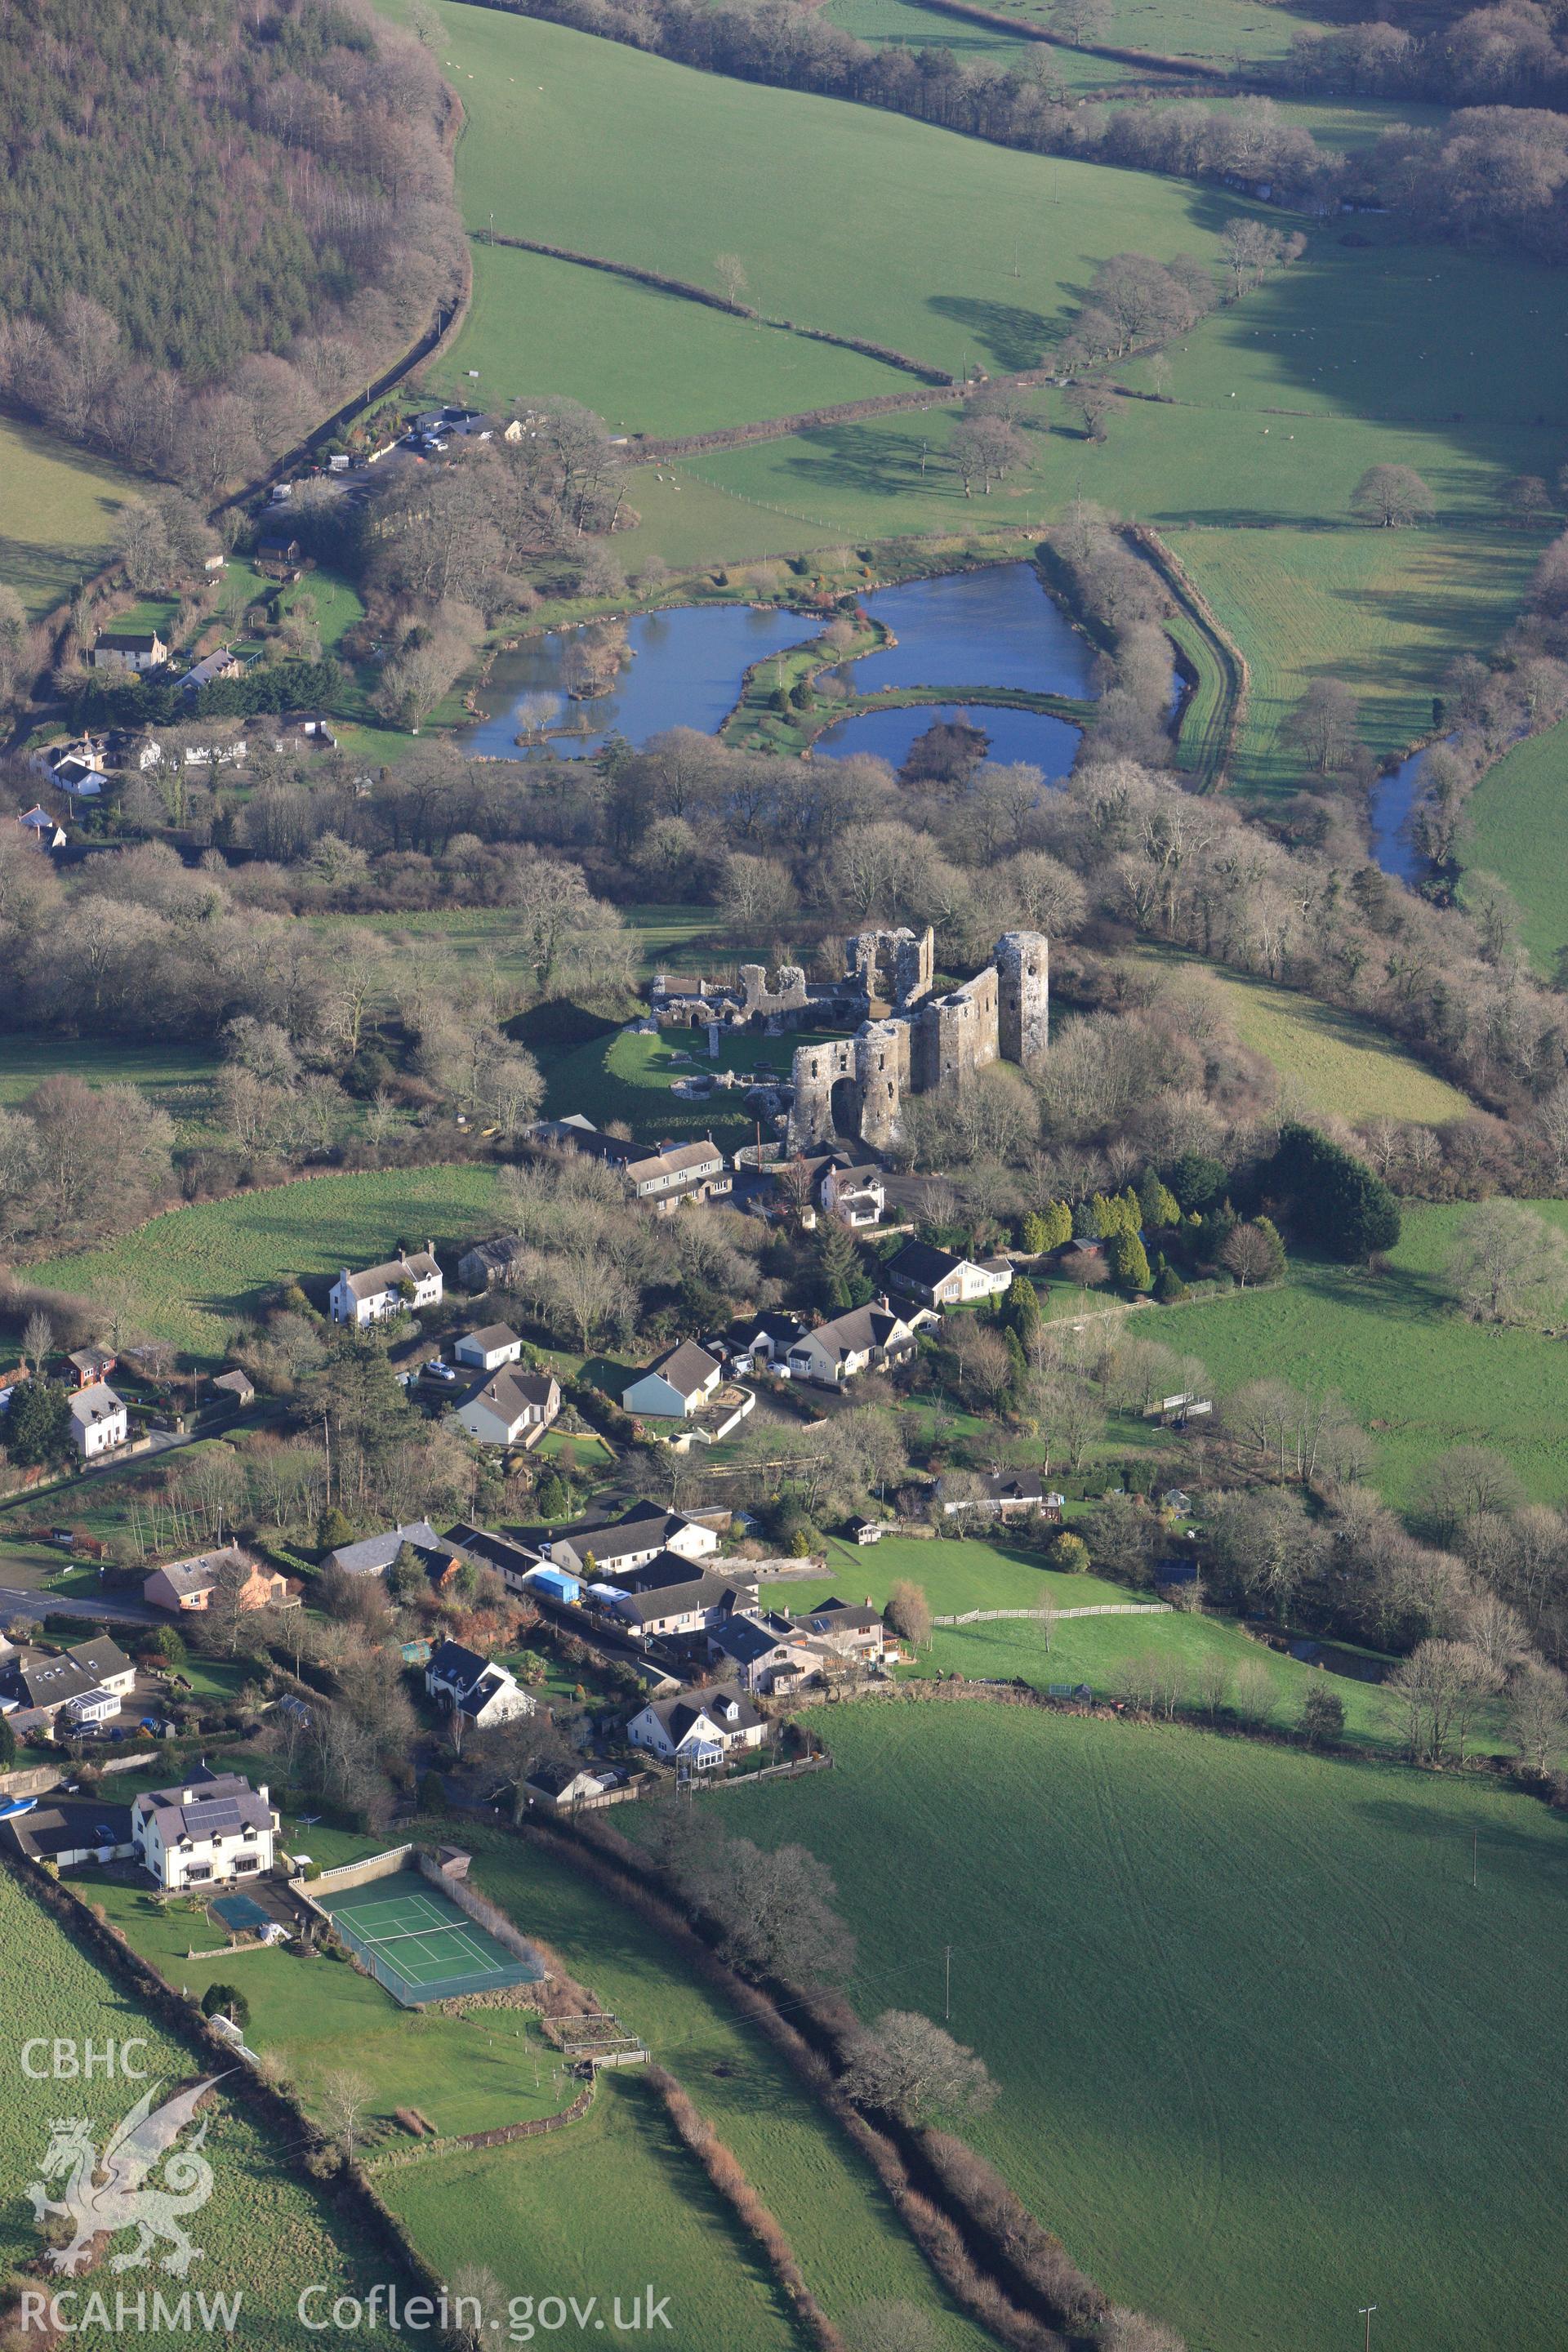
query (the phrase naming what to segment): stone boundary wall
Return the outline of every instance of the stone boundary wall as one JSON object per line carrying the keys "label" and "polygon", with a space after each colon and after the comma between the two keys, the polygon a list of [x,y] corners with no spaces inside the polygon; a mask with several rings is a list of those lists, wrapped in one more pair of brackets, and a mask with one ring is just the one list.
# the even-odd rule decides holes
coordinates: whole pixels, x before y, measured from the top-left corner
{"label": "stone boundary wall", "polygon": [[487,2148],[551,2133],[583,2118],[593,2103],[596,2084],[592,2077],[567,2107],[553,2115],[479,2132],[426,2139],[374,2157],[363,2168],[374,2173],[402,2168],[427,2158],[465,2150]]}

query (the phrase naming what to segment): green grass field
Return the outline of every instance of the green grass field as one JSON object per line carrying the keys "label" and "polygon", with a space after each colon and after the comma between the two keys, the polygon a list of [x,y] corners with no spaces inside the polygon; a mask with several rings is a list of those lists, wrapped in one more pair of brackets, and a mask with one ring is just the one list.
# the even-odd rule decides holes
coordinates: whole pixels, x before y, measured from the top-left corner
{"label": "green grass field", "polygon": [[1150,950],[1141,958],[1188,974],[1215,992],[1244,1044],[1273,1064],[1281,1077],[1281,1101],[1291,1114],[1330,1114],[1353,1121],[1380,1116],[1436,1124],[1466,1115],[1467,1097],[1397,1047],[1371,1023],[1291,991],[1165,950]]}
{"label": "green grass field", "polygon": [[[832,1867],[861,1948],[854,1997],[863,2014],[902,2005],[942,2015],[944,1945],[952,1945],[952,2031],[985,2056],[1003,2095],[971,2135],[1102,2286],[1180,2328],[1196,2352],[1254,2352],[1352,2342],[1358,2303],[1380,2302],[1391,2342],[1443,2352],[1496,2344],[1544,2352],[1558,2341],[1568,2258],[1558,2218],[1568,2182],[1568,2140],[1555,2088],[1568,2035],[1558,1958],[1568,1914],[1563,1823],[1529,1801],[1393,1767],[1350,1766],[1207,1735],[950,1705],[835,1713],[836,1772],[748,1797],[746,1834],[804,1841]],[[1473,1832],[1479,1834],[1479,1889],[1470,1887]]]}
{"label": "green grass field", "polygon": [[[1010,521],[1048,520],[1079,494],[1159,527],[1205,592],[1250,664],[1252,691],[1237,778],[1245,788],[1279,788],[1300,773],[1279,725],[1314,677],[1342,677],[1362,702],[1363,733],[1378,755],[1401,750],[1430,728],[1432,698],[1457,653],[1495,641],[1519,605],[1543,539],[1510,529],[1497,509],[1496,488],[1513,471],[1550,469],[1562,400],[1553,378],[1563,310],[1556,281],[1531,266],[1389,244],[1352,249],[1316,235],[1307,257],[1171,350],[1170,400],[1127,402],[1100,446],[1085,443],[1056,398],[1043,397],[1030,469],[1009,478],[988,503]],[[644,533],[675,563],[776,553],[791,548],[953,525],[966,501],[941,456],[954,411],[824,428],[743,449],[705,453],[679,468],[679,485],[637,477]],[[1418,530],[1385,533],[1356,525],[1346,511],[1352,488],[1368,465],[1388,461],[1415,465],[1439,500],[1438,520]],[[1520,372],[1500,396],[1489,359],[1499,330],[1521,353]]]}
{"label": "green grass field", "polygon": [[172,1041],[152,1045],[15,1034],[0,1034],[0,1107],[11,1108],[25,1101],[47,1077],[58,1075],[79,1076],[93,1086],[131,1084],[173,1119],[181,1143],[210,1134],[211,1082],[217,1066],[216,1056],[200,1047]]}
{"label": "green grass field", "polygon": [[609,2320],[618,2297],[623,2315],[648,2288],[670,2300],[658,2339],[676,2352],[707,2352],[708,2346],[736,2345],[755,2352],[795,2352],[799,2338],[762,2258],[679,2140],[654,2094],[634,2075],[620,2079],[613,2071],[601,2075],[594,2106],[586,2116],[558,2134],[507,2147],[440,2156],[376,2175],[377,2189],[430,2260],[448,2276],[477,2252],[512,2296],[598,2298]]}
{"label": "green grass field", "polygon": [[1466,868],[1497,874],[1514,894],[1522,913],[1521,939],[1539,971],[1550,974],[1558,952],[1568,941],[1568,871],[1560,851],[1564,814],[1568,813],[1568,720],[1519,743],[1485,774],[1469,800],[1468,814],[1473,829],[1463,853]]}
{"label": "green grass field", "polygon": [[[872,2176],[769,2047],[742,2025],[722,2000],[679,1964],[657,1932],[561,1865],[499,1832],[465,1822],[462,1843],[474,1848],[479,1880],[525,1934],[539,1935],[647,2043],[655,2057],[681,2081],[780,2221],[811,2288],[840,2327],[868,2301],[906,2300],[929,2315],[938,2352],[983,2352],[990,2341],[948,2304]],[[648,2279],[679,2288],[673,2315],[682,2352],[774,2343],[770,2297],[760,2296],[744,2248],[710,2228],[701,2185],[653,2126],[621,2137],[617,2095],[645,2114],[631,2076],[601,2081],[601,2123],[499,2152],[507,2163],[444,2159],[457,2194],[437,2190],[426,2164],[384,2177],[384,2189],[440,2260],[462,2230],[488,2243],[485,2257],[516,2292],[630,2292]],[[636,2217],[645,2201],[671,2233],[662,2267],[646,2268],[647,2250],[658,2245]]]}
{"label": "green grass field", "polygon": [[[474,299],[462,331],[430,377],[432,388],[501,406],[541,391],[541,352],[549,352],[548,389],[583,401],[604,415],[612,431],[678,436],[910,390],[910,376],[868,357],[774,329],[761,328],[670,293],[532,253],[480,244],[474,247]],[[479,370],[477,394],[468,371]]]}
{"label": "green grass field", "polygon": [[709,1057],[702,1035],[673,1031],[658,1034],[620,1034],[559,1053],[542,1045],[535,1051],[546,1081],[545,1116],[560,1118],[579,1111],[601,1128],[615,1120],[627,1121],[637,1138],[711,1136],[728,1146],[752,1139],[754,1123],[742,1108],[743,1092],[718,1092],[705,1101],[690,1100],[670,1092],[672,1078],[714,1069],[787,1071],[797,1045],[818,1041],[818,1033],[803,1030],[775,1039],[731,1034],[722,1037],[718,1060]]}
{"label": "green grass field", "polygon": [[[1322,1671],[1270,1650],[1223,1618],[1173,1613],[1057,1620],[1047,1631],[1044,1624],[1016,1620],[935,1629],[931,1645],[909,1671],[924,1675],[934,1668],[974,1679],[1023,1679],[1037,1686],[1084,1683],[1099,1696],[1116,1696],[1122,1669],[1152,1655],[1172,1663],[1186,1704],[1200,1704],[1199,1670],[1206,1658],[1223,1655],[1235,1674],[1245,1664],[1261,1664],[1274,1691],[1269,1721],[1279,1728],[1297,1724],[1308,1688],[1324,1681]],[[895,1580],[909,1580],[924,1589],[934,1615],[956,1615],[973,1610],[1053,1607],[1064,1611],[1148,1598],[1094,1575],[1063,1576],[1039,1567],[1036,1556],[1005,1543],[889,1538],[866,1549],[829,1540],[829,1574],[824,1581],[786,1580],[769,1584],[763,1596],[773,1606],[801,1614],[833,1592],[851,1601],[868,1597],[882,1607]],[[1358,1743],[1395,1755],[1401,1745],[1400,1720],[1376,1685],[1336,1674],[1328,1683],[1345,1706],[1347,1736]],[[1500,1752],[1507,1745],[1501,1709],[1490,1709],[1476,1745]]]}
{"label": "green grass field", "polygon": [[74,449],[37,428],[0,418],[0,580],[16,591],[32,617],[50,610],[100,568],[116,538],[116,514],[127,499],[137,495],[137,485],[106,461]]}
{"label": "green grass field", "polygon": [[[1129,247],[1163,257],[1186,248],[1213,257],[1222,225],[1245,205],[1147,176],[1026,155],[947,135],[898,116],[705,75],[547,24],[445,1],[439,10],[451,44],[442,53],[469,116],[458,159],[459,193],[468,225],[521,234],[717,287],[716,256],[732,252],[748,272],[748,300],[769,315],[874,341],[957,372],[967,360],[992,368],[1031,364],[1058,332],[1089,269],[1110,253]],[[545,336],[531,337],[532,382],[497,388],[535,393],[552,387],[554,352]],[[626,380],[618,353],[607,364]]]}
{"label": "green grass field", "polygon": [[90,1296],[110,1285],[122,1290],[141,1328],[208,1360],[223,1353],[235,1323],[254,1307],[258,1293],[291,1276],[317,1276],[381,1260],[403,1239],[434,1237],[450,1270],[454,1244],[473,1237],[483,1224],[495,1180],[493,1169],[478,1164],[317,1178],[170,1212],[106,1249],[41,1264],[30,1277],[42,1286]]}
{"label": "green grass field", "polygon": [[[1447,1298],[1441,1274],[1463,1207],[1406,1206],[1404,1233],[1386,1277],[1373,1279],[1350,1269],[1299,1261],[1282,1287],[1254,1295],[1240,1293],[1177,1308],[1162,1320],[1161,1337],[1207,1364],[1221,1396],[1252,1378],[1277,1378],[1321,1394],[1336,1390],[1374,1440],[1378,1453],[1371,1479],[1392,1503],[1404,1503],[1444,1449],[1463,1443],[1492,1447],[1506,1454],[1536,1500],[1568,1498],[1568,1432],[1563,1422],[1562,1343],[1535,1331],[1473,1324]],[[1553,1224],[1568,1229],[1568,1202],[1532,1203]]]}
{"label": "green grass field", "polygon": [[[11,2189],[0,2215],[0,2252],[8,2268],[37,2254],[40,2243],[21,2189],[37,2173],[50,2140],[51,2118],[74,2112],[90,2116],[97,2150],[148,2084],[97,2077],[90,2084],[29,2080],[20,2063],[20,2043],[36,2034],[101,2047],[142,2036],[149,2083],[168,2094],[197,2073],[195,2056],[112,1985],[4,1873],[0,1873],[0,1985],[12,2049],[6,2095],[0,2106],[0,2147]],[[312,2194],[293,2149],[279,2145],[221,2093],[204,2150],[214,2175],[213,2191],[189,2232],[203,2254],[186,2281],[192,2292],[244,2294],[240,2320],[228,2342],[258,2352],[299,2339],[298,2298],[304,2287],[320,2281],[332,2293],[366,2294],[373,2280],[386,2276],[385,2259],[339,2216],[331,2221]],[[102,2265],[83,2284],[107,2293],[110,2315],[116,2285],[133,2298],[139,2286],[158,2287],[176,2306],[182,2285],[153,2269],[115,2280]],[[192,2342],[190,2328],[158,2326],[148,2293],[148,2326],[136,2330],[136,2341],[163,2347]],[[94,2327],[68,2304],[65,2315],[85,2320],[79,2341],[100,2347],[121,2339],[112,2330]],[[368,2340],[394,2341],[378,2330]]]}

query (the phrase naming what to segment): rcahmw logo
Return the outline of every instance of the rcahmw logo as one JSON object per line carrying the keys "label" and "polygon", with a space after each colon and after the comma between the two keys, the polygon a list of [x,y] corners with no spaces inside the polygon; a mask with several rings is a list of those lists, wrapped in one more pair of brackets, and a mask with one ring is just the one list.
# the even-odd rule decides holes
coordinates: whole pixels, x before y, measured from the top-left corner
{"label": "rcahmw logo", "polygon": [[[69,2238],[49,2247],[47,2259],[55,2271],[74,2275],[83,2268],[96,2239],[135,2231],[135,2242],[111,2255],[109,2267],[116,2273],[144,2266],[163,2246],[158,2267],[181,2278],[203,2254],[184,2229],[184,2220],[206,2204],[214,2185],[213,2168],[201,2152],[208,2131],[205,2116],[184,2149],[175,2145],[219,2077],[207,2077],[153,2109],[154,2089],[149,2088],[114,2128],[99,2155],[90,2121],[82,2116],[55,2118],[38,2179],[27,2189],[39,2231],[56,2235],[52,2224],[68,2224]],[[49,2192],[55,2183],[64,2183],[57,2196]]]}

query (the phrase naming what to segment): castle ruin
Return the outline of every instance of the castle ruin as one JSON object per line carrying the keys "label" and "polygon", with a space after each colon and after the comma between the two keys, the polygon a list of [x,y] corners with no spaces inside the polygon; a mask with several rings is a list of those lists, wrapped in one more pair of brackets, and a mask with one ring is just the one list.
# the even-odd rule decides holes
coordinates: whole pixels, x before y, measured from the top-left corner
{"label": "castle ruin", "polygon": [[800,1046],[795,1054],[787,1147],[797,1153],[830,1147],[838,1135],[853,1137],[874,1150],[885,1150],[899,1139],[905,1095],[951,1095],[1000,1057],[1029,1072],[1042,1067],[1048,1045],[1048,940],[1040,933],[1009,931],[997,941],[992,963],[971,980],[942,995],[933,995],[934,942],[930,928],[919,936],[910,930],[864,932],[847,941],[844,994],[864,1016],[855,1035],[826,1045]]}

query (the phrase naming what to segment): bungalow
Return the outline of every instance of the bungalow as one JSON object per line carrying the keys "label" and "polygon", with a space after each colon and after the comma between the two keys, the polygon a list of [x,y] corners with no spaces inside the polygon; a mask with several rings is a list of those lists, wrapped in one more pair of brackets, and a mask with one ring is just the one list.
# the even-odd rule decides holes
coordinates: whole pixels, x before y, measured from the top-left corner
{"label": "bungalow", "polygon": [[621,1402],[626,1412],[657,1417],[684,1417],[700,1410],[718,1386],[722,1375],[722,1365],[694,1341],[683,1341],[622,1391]]}
{"label": "bungalow", "polygon": [[886,1192],[881,1170],[873,1164],[846,1168],[833,1161],[821,1180],[819,1197],[826,1211],[855,1228],[871,1226],[880,1223],[886,1205]]}
{"label": "bungalow", "polygon": [[156,628],[149,630],[110,629],[100,633],[95,641],[90,658],[95,668],[142,674],[159,668],[167,659],[170,648]]}
{"label": "bungalow", "polygon": [[137,1857],[162,1890],[172,1892],[260,1874],[272,1867],[279,1817],[269,1802],[266,1783],[255,1789],[241,1775],[200,1772],[184,1785],[137,1796],[132,1809],[132,1843]]}
{"label": "bungalow", "polygon": [[1012,1286],[1013,1268],[1005,1259],[968,1260],[921,1241],[910,1241],[888,1264],[885,1270],[889,1287],[917,1298],[922,1306],[934,1310],[973,1303],[1002,1295]]}
{"label": "bungalow", "polygon": [[612,1615],[633,1633],[646,1639],[665,1640],[708,1633],[740,1608],[755,1603],[757,1585],[739,1583],[716,1570],[659,1589],[644,1591],[619,1591],[605,1602]]}
{"label": "bungalow", "polygon": [[223,680],[237,678],[244,675],[244,665],[227,646],[221,646],[195,663],[178,681],[178,691],[184,695],[194,695],[209,686]]}
{"label": "bungalow", "polygon": [[94,1459],[129,1442],[128,1408],[116,1392],[101,1381],[79,1390],[69,1400],[72,1441],[83,1460]]}
{"label": "bungalow", "polygon": [[53,768],[51,779],[56,788],[79,800],[95,800],[100,798],[110,782],[108,774],[91,761],[74,757],[67,757],[59,761]]}
{"label": "bungalow", "polygon": [[948,1478],[937,1481],[944,1515],[1017,1519],[1036,1510],[1059,1517],[1065,1497],[1050,1488],[1039,1471],[1005,1471],[983,1475],[973,1495],[951,1492]]}
{"label": "bungalow", "polygon": [[744,1691],[735,1685],[719,1685],[699,1692],[684,1692],[643,1707],[627,1724],[627,1740],[665,1760],[683,1760],[698,1770],[717,1769],[730,1754],[760,1746],[765,1735],[766,1723]]}
{"label": "bungalow", "polygon": [[68,837],[54,817],[44,811],[40,805],[35,804],[34,808],[18,816],[18,823],[30,833],[41,846],[56,849],[65,846]]}
{"label": "bungalow", "polygon": [[794,1689],[814,1671],[818,1660],[816,1647],[787,1615],[778,1612],[761,1615],[749,1612],[734,1612],[711,1628],[707,1636],[708,1659],[747,1693],[772,1694]]}
{"label": "bungalow", "polygon": [[328,1553],[322,1565],[350,1575],[385,1575],[406,1543],[417,1550],[437,1550],[442,1542],[432,1525],[423,1518],[340,1547]]}
{"label": "bungalow", "polygon": [[235,1547],[161,1565],[144,1579],[142,1596],[149,1605],[181,1613],[205,1613],[212,1609],[216,1596],[220,1596],[226,1608],[231,1596],[237,1611],[246,1612],[290,1606],[289,1581],[285,1574],[264,1566]]}
{"label": "bungalow", "polygon": [[605,1792],[607,1783],[588,1768],[575,1763],[539,1763],[527,1774],[523,1786],[528,1798],[556,1810],[566,1810]]}
{"label": "bungalow", "polygon": [[32,1861],[63,1869],[130,1858],[133,1854],[130,1810],[127,1806],[45,1801],[0,1823],[0,1837],[10,1850]]}
{"label": "bungalow", "polygon": [[463,1335],[456,1343],[452,1352],[457,1364],[493,1373],[506,1364],[521,1360],[522,1340],[504,1324],[495,1324]]}
{"label": "bungalow", "polygon": [[0,1696],[50,1727],[62,1711],[78,1721],[98,1721],[120,1714],[121,1701],[134,1688],[135,1670],[132,1661],[111,1638],[100,1635],[57,1655],[17,1652],[6,1664],[0,1680]]}
{"label": "bungalow", "polygon": [[538,1538],[538,1550],[553,1564],[583,1573],[591,1559],[601,1574],[624,1576],[651,1561],[667,1549],[689,1560],[704,1559],[718,1550],[719,1537],[713,1528],[679,1513],[665,1511],[643,1500],[632,1505],[618,1520],[601,1526],[581,1524]]}
{"label": "bungalow", "polygon": [[531,1694],[521,1688],[510,1672],[459,1643],[450,1640],[443,1642],[425,1668],[426,1692],[468,1719],[477,1728],[488,1728],[535,1711],[536,1702]]}
{"label": "bungalow", "polygon": [[760,1572],[752,1562],[739,1560],[724,1563],[721,1568],[710,1560],[697,1561],[668,1549],[647,1562],[628,1571],[615,1574],[613,1586],[626,1593],[644,1594],[689,1586],[705,1577],[718,1575],[742,1590],[755,1601]]}
{"label": "bungalow", "polygon": [[433,1244],[427,1240],[424,1251],[409,1255],[401,1244],[395,1259],[355,1273],[343,1269],[328,1297],[332,1320],[362,1328],[387,1319],[408,1308],[418,1310],[441,1302],[444,1276],[433,1253]]}
{"label": "bungalow", "polygon": [[531,1577],[542,1566],[542,1553],[528,1545],[468,1523],[459,1522],[446,1532],[442,1547],[461,1561],[468,1561],[499,1573],[510,1592],[526,1592]]}
{"label": "bungalow", "polygon": [[916,1348],[916,1328],[892,1309],[885,1298],[851,1310],[815,1328],[789,1349],[788,1368],[792,1376],[818,1385],[838,1387],[868,1370],[896,1366],[910,1359]]}
{"label": "bungalow", "polygon": [[886,1631],[883,1620],[869,1600],[858,1607],[832,1596],[795,1622],[799,1633],[812,1634],[843,1657],[857,1662],[880,1662],[886,1652]]}
{"label": "bungalow", "polygon": [[535,1445],[560,1412],[560,1385],[550,1373],[525,1372],[509,1363],[492,1376],[483,1375],[455,1410],[455,1418],[479,1443],[501,1447]]}

